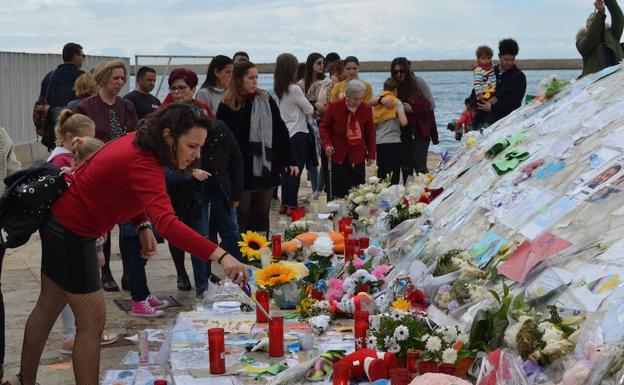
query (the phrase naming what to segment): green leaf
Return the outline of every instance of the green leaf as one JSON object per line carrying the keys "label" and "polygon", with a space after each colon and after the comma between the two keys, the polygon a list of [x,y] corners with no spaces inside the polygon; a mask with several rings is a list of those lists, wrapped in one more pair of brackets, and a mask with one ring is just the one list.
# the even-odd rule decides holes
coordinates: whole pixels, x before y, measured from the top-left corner
{"label": "green leaf", "polygon": [[371,271],[373,263],[373,258],[371,257],[363,266],[363,268],[367,270],[367,271]]}
{"label": "green leaf", "polygon": [[501,301],[499,294],[494,290],[490,289],[491,290],[488,290],[497,301],[498,302],[500,303]]}

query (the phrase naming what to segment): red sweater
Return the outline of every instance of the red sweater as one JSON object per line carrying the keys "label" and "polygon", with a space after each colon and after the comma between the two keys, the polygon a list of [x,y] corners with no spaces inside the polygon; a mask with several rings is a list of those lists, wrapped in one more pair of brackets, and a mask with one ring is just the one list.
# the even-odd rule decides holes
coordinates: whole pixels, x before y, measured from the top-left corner
{"label": "red sweater", "polygon": [[320,136],[323,149],[332,146],[336,150],[332,157],[332,161],[337,164],[342,164],[348,154],[351,165],[361,164],[367,159],[375,160],[376,154],[376,134],[371,107],[366,103],[361,103],[354,114],[361,127],[364,144],[357,146],[349,146],[347,136],[347,120],[349,112],[346,103],[346,99],[343,98],[329,104],[320,124]]}
{"label": "red sweater", "polygon": [[87,237],[96,238],[109,231],[117,224],[131,222],[136,225],[147,219],[146,212],[160,233],[175,246],[207,261],[217,246],[199,235],[176,218],[165,188],[165,177],[163,168],[153,153],[143,152],[134,142],[136,133],[129,133],[108,145],[87,161],[88,163],[73,176],[67,176],[71,181],[71,186],[55,203],[50,210],[56,219],[72,232]]}

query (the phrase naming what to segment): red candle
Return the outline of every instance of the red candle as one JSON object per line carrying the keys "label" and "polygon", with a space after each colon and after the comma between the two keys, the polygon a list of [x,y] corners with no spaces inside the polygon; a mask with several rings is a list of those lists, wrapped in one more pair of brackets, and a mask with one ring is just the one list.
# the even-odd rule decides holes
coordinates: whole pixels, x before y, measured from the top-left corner
{"label": "red candle", "polygon": [[[268,314],[269,311],[269,293],[266,291],[256,291],[256,301],[265,309]],[[268,318],[258,307],[256,304],[256,323],[264,323],[268,322]]]}
{"label": "red candle", "polygon": [[354,330],[355,350],[362,349],[366,349],[366,344],[367,332],[369,325],[369,311],[359,310],[354,313]]}
{"label": "red candle", "polygon": [[333,385],[349,385],[350,380],[351,376],[351,363],[344,362],[340,362],[340,361],[333,364]]}
{"label": "red candle", "polygon": [[272,357],[282,357],[284,354],[284,339],[283,320],[283,316],[272,316],[272,318],[269,322],[269,355]]}
{"label": "red candle", "polygon": [[281,236],[280,234],[274,234],[272,238],[272,255],[274,259],[279,260],[282,258],[281,255],[282,253]]}
{"label": "red candle", "polygon": [[361,250],[364,250],[368,248],[370,243],[368,237],[361,237],[359,240],[359,246]]}
{"label": "red candle", "polygon": [[293,222],[297,221],[301,219],[305,216],[305,209],[302,207],[296,207],[298,208],[293,208],[291,211],[291,219]]}
{"label": "red candle", "polygon": [[168,385],[168,381],[166,380],[155,380],[153,384],[156,385]]}
{"label": "red candle", "polygon": [[209,351],[210,374],[221,374],[225,373],[225,359],[224,336],[224,328],[213,328],[208,329]]}
{"label": "red candle", "polygon": [[407,352],[407,360],[406,358],[407,367],[408,371],[414,375],[418,373],[418,368],[419,352],[417,351],[413,351],[411,352]]}
{"label": "red candle", "polygon": [[390,370],[390,375],[391,385],[408,385],[411,381],[411,376],[407,368],[394,368]]}
{"label": "red candle", "polygon": [[359,244],[360,244],[358,239],[348,239],[347,242],[351,247],[353,252],[352,256],[355,257],[359,257],[360,253],[360,249]]}

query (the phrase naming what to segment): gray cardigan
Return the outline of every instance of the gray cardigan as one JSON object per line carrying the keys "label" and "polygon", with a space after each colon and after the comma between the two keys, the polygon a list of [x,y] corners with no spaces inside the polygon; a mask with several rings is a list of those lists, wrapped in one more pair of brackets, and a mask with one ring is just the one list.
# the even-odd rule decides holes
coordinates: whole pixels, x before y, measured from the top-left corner
{"label": "gray cardigan", "polygon": [[219,104],[223,98],[225,90],[221,90],[211,86],[206,87],[208,88],[203,88],[199,90],[195,96],[195,99],[209,106],[215,116],[218,109]]}

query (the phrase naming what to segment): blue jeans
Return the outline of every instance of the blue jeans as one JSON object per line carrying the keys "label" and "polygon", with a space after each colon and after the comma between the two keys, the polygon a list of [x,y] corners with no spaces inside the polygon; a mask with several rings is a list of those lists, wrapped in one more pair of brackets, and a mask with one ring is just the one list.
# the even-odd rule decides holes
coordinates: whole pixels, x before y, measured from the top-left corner
{"label": "blue jeans", "polygon": [[[298,194],[300,182],[300,172],[297,176],[293,176],[285,172],[282,175],[282,205],[292,207],[296,207],[298,203]],[[308,138],[309,134],[300,132],[293,135],[290,139],[294,152],[296,164],[300,171],[302,170],[308,158],[309,149]]]}
{"label": "blue jeans", "polygon": [[320,191],[320,188],[319,183],[320,183],[319,176],[320,178],[319,171],[319,167],[317,166],[307,166],[308,171],[310,178],[312,189],[313,192]]}
{"label": "blue jeans", "polygon": [[[209,233],[209,223],[211,206],[211,202],[202,197],[200,200],[201,204],[201,214],[199,218],[194,220],[190,223],[190,227],[203,237],[208,239]],[[196,288],[200,288],[206,285],[208,281],[207,262],[196,256],[191,256],[191,259],[195,284]]]}
{"label": "blue jeans", "polygon": [[[221,191],[207,192],[207,199],[211,202],[210,211],[210,221],[215,227],[221,238],[220,246],[240,261],[242,261],[242,255],[239,248],[238,243],[240,236],[237,217],[237,212],[236,208],[230,208],[229,204],[224,195]],[[211,233],[215,233],[213,230]]]}
{"label": "blue jeans", "polygon": [[130,222],[119,226],[120,230],[119,237],[125,239],[123,243],[125,248],[124,252],[130,257],[129,270],[129,284],[131,295],[133,301],[141,301],[146,299],[151,294],[147,285],[145,269],[146,260],[141,257],[141,245],[138,236],[132,236],[137,233],[134,227]]}

